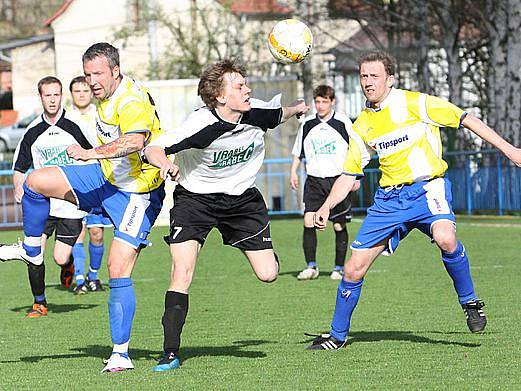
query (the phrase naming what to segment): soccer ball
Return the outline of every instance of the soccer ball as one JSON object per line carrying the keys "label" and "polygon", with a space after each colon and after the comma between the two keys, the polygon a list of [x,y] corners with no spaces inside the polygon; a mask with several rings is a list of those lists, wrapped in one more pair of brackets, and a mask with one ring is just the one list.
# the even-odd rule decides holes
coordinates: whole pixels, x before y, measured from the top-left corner
{"label": "soccer ball", "polygon": [[269,34],[268,41],[268,47],[273,57],[280,63],[287,64],[300,63],[308,56],[312,49],[313,43],[313,36],[308,26],[304,23],[296,19],[287,19],[279,22],[275,25]]}

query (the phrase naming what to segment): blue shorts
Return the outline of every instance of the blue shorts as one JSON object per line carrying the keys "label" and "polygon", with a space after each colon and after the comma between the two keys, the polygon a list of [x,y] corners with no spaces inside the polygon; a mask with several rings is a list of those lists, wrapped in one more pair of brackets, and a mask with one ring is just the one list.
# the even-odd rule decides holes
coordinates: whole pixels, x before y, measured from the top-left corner
{"label": "blue shorts", "polygon": [[101,208],[93,208],[90,213],[85,216],[84,221],[87,228],[96,228],[113,227],[111,220],[107,217],[104,216]]}
{"label": "blue shorts", "polygon": [[387,239],[387,243],[383,255],[391,255],[396,249],[401,239],[405,238],[412,229],[416,228],[432,238],[431,226],[439,220],[449,220],[455,224],[455,218],[452,208],[451,182],[445,178],[436,178],[429,181],[418,182],[413,184],[389,188],[379,188],[374,197],[374,203],[367,211],[367,215],[361,227],[355,240],[350,247],[354,250],[359,250],[371,248]]}
{"label": "blue shorts", "polygon": [[132,193],[121,190],[113,185],[105,178],[100,165],[96,164],[63,166],[59,167],[72,189],[78,205],[79,209],[89,212],[94,208],[101,207],[104,215],[108,216],[114,227],[114,235],[115,239],[123,241],[136,249],[149,245],[147,238],[151,228],[160,212],[165,194],[163,185],[149,193]]}

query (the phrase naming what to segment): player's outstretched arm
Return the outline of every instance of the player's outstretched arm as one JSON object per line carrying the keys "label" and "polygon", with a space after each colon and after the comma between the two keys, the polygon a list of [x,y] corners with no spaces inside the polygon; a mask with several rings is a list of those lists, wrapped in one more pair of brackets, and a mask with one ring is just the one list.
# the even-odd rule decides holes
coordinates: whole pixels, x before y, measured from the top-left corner
{"label": "player's outstretched arm", "polygon": [[179,175],[179,168],[168,159],[166,155],[163,147],[157,146],[149,146],[144,149],[144,154],[148,162],[153,165],[160,169],[160,174],[161,178],[165,180],[170,176],[173,180],[177,180]]}
{"label": "player's outstretched arm", "polygon": [[67,148],[67,152],[70,157],[77,160],[83,160],[116,158],[125,156],[143,149],[146,135],[145,133],[132,133],[130,134],[125,134],[112,142],[90,149],[85,149],[78,145],[72,145]]}
{"label": "player's outstretched arm", "polygon": [[300,160],[297,156],[293,156],[293,159],[292,164],[290,170],[290,185],[292,189],[297,190],[299,186],[299,183],[297,170],[300,164]]}
{"label": "player's outstretched arm", "polygon": [[286,121],[293,116],[297,116],[297,119],[301,115],[306,113],[309,111],[310,107],[305,104],[304,100],[299,99],[301,100],[297,100],[288,106],[286,106],[282,107],[282,117],[281,122],[285,122]]}
{"label": "player's outstretched arm", "polygon": [[349,175],[343,174],[338,177],[333,185],[330,193],[319,210],[314,214],[314,224],[319,229],[325,229],[329,218],[330,210],[344,200],[356,184],[356,177]]}
{"label": "player's outstretched arm", "polygon": [[462,120],[462,125],[467,128],[480,137],[491,144],[498,149],[513,162],[518,166],[521,167],[521,149],[515,147],[503,138],[491,128],[478,118],[470,114],[469,114]]}

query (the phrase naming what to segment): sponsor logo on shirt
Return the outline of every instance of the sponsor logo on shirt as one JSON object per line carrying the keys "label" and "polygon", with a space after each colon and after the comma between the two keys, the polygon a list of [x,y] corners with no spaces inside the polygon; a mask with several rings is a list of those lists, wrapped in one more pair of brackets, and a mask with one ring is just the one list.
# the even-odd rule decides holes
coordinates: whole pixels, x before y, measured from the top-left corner
{"label": "sponsor logo on shirt", "polygon": [[110,132],[107,132],[103,130],[103,129],[97,121],[96,124],[96,128],[98,133],[107,138],[110,138],[111,136]]}
{"label": "sponsor logo on shirt", "polygon": [[255,147],[254,143],[252,143],[246,147],[244,146],[230,150],[218,151],[220,152],[214,152],[213,160],[213,164],[209,166],[209,168],[220,169],[231,166],[248,161],[252,155]]}
{"label": "sponsor logo on shirt", "polygon": [[325,140],[313,140],[313,142],[312,142],[315,155],[331,155],[335,154],[337,148],[336,147],[336,142],[335,140],[331,141]]}
{"label": "sponsor logo on shirt", "polygon": [[74,160],[69,157],[66,152],[66,146],[52,146],[50,147],[45,147],[40,150],[42,157],[44,161],[42,164],[44,166],[69,165],[74,163]]}
{"label": "sponsor logo on shirt", "polygon": [[383,150],[385,150],[389,148],[394,147],[401,143],[408,141],[409,139],[408,135],[404,135],[404,136],[398,138],[383,142],[380,142],[376,144],[376,148],[378,151]]}

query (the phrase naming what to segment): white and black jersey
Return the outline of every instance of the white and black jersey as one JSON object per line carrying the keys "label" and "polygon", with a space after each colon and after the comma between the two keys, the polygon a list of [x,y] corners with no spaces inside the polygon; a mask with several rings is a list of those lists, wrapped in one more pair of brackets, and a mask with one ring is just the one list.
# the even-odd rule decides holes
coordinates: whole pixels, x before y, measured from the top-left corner
{"label": "white and black jersey", "polygon": [[306,159],[306,171],[308,175],[321,178],[333,177],[341,174],[343,170],[343,166],[349,146],[349,138],[353,131],[351,122],[347,116],[334,111],[328,119],[324,121],[319,118],[318,114],[306,117],[297,134],[292,152],[292,154],[300,159]]}
{"label": "white and black jersey", "polygon": [[[16,148],[13,160],[13,170],[24,173],[32,168],[36,169],[49,166],[59,166],[75,164],[84,164],[86,163],[69,158],[65,149],[70,145],[77,144],[86,149],[91,149],[92,145],[88,138],[89,133],[86,124],[77,116],[63,110],[56,124],[50,124],[42,113],[28,127],[26,132]],[[85,212],[78,210],[75,205],[63,200],[51,199],[50,216],[73,219],[85,217]]]}
{"label": "white and black jersey", "polygon": [[222,193],[232,195],[239,195],[255,185],[256,176],[263,162],[265,151],[264,137],[267,129],[272,129],[281,123],[282,111],[279,94],[273,98],[269,103],[255,99],[250,100],[251,110],[243,114],[238,123],[230,123],[219,117],[216,109],[201,108],[192,113],[178,129],[164,134],[149,144],[164,147],[167,155],[175,154],[176,163],[180,168],[180,175],[179,184],[190,192],[202,194]]}

